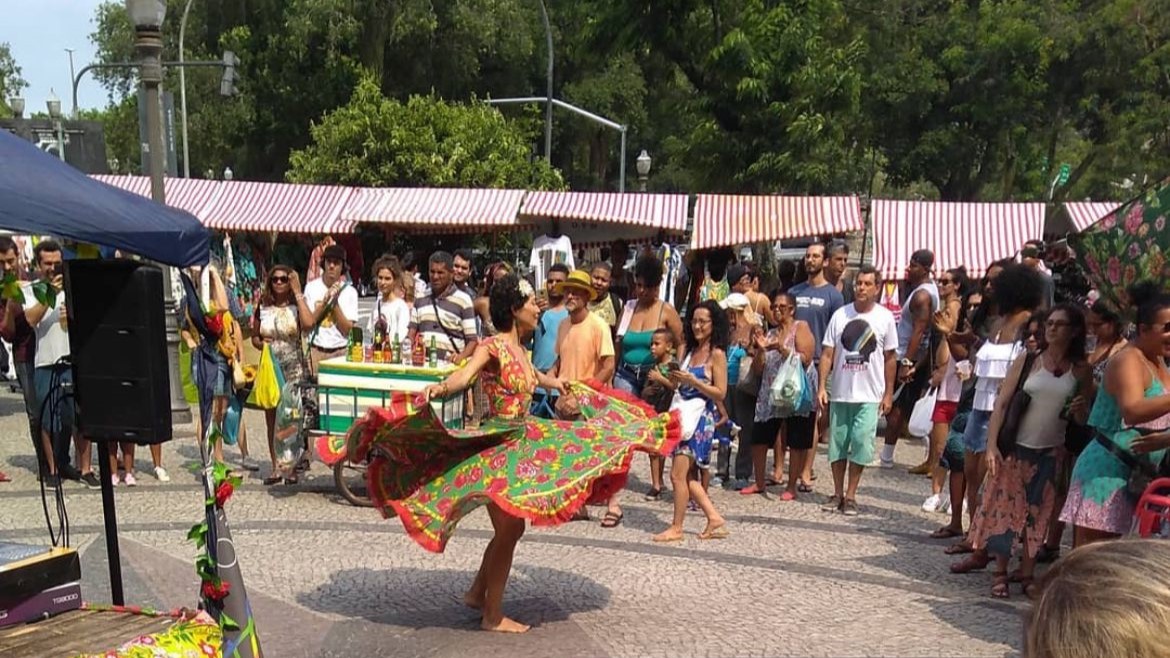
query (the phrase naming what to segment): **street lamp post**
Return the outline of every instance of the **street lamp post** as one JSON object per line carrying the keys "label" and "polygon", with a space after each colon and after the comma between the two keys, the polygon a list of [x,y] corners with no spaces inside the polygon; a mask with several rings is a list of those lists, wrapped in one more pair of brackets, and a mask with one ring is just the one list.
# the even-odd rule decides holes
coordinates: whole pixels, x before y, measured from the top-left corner
{"label": "street lamp post", "polygon": [[652,164],[652,158],[644,148],[636,159],[636,170],[638,178],[639,188],[639,192],[646,192],[648,179]]}
{"label": "street lamp post", "polygon": [[[162,26],[166,11],[166,3],[161,0],[126,0],[126,5],[135,28],[135,47],[139,60],[140,81],[144,89],[149,169],[152,199],[159,203],[165,203],[164,178],[164,153],[162,129],[162,110],[160,100],[160,86],[162,82]],[[170,403],[173,422],[183,424],[191,422],[191,413],[183,395],[179,370],[179,335],[178,312],[172,283],[175,278],[174,268],[163,263],[164,284],[163,288],[166,323],[166,337],[170,386]]]}
{"label": "street lamp post", "polygon": [[23,118],[23,114],[25,110],[25,99],[21,97],[17,96],[9,99],[9,105],[14,115],[14,118],[19,119]]}
{"label": "street lamp post", "polygon": [[65,152],[65,148],[64,133],[61,114],[61,101],[51,89],[49,97],[46,102],[49,115],[52,121],[57,141],[57,148],[59,157],[62,162],[66,161]]}
{"label": "street lamp post", "polygon": [[545,155],[546,160],[551,166],[552,128],[554,58],[551,27],[546,5],[544,0],[539,0],[543,24],[546,35],[547,61],[546,82]]}

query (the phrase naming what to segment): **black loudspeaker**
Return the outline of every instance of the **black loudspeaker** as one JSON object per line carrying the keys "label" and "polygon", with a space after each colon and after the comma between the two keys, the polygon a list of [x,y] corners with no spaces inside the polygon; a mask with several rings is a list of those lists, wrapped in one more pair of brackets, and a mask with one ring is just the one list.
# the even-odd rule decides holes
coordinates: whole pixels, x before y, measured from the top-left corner
{"label": "black loudspeaker", "polygon": [[64,279],[68,308],[69,335],[74,381],[74,393],[82,435],[90,439],[132,442],[141,445],[161,443],[172,439],[172,429],[163,301],[163,276],[159,267],[134,261],[119,260],[71,260],[66,262]]}

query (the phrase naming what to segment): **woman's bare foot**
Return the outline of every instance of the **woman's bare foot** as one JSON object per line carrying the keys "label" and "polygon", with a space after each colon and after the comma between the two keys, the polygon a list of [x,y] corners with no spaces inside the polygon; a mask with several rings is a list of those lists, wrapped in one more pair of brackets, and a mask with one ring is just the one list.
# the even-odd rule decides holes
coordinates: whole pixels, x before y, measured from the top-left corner
{"label": "woman's bare foot", "polygon": [[478,610],[482,608],[484,603],[484,592],[475,592],[470,590],[463,596],[462,601],[464,605],[470,608]]}
{"label": "woman's bare foot", "polygon": [[488,631],[510,633],[526,633],[531,627],[506,617],[501,617],[500,621],[493,623],[489,622],[486,618],[481,621],[481,629]]}
{"label": "woman's bare foot", "polygon": [[717,517],[709,520],[707,525],[703,531],[699,534],[699,539],[718,539],[725,538],[730,534],[727,529],[725,520],[721,517]]}
{"label": "woman's bare foot", "polygon": [[663,532],[653,536],[652,541],[660,543],[683,541],[683,532],[681,528],[671,527]]}

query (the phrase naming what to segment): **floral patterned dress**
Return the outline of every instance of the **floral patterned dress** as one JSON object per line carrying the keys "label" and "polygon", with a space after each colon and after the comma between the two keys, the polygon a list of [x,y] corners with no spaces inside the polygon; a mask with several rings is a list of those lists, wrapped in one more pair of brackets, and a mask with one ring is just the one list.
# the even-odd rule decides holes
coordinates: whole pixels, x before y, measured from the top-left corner
{"label": "floral patterned dress", "polygon": [[355,461],[371,456],[367,477],[371,496],[385,517],[396,512],[409,535],[425,549],[442,553],[461,517],[490,501],[509,514],[542,526],[568,522],[585,503],[602,503],[624,486],[634,451],[668,455],[680,438],[677,414],[656,414],[643,401],[601,385],[572,384],[573,392],[580,398],[584,421],[547,420],[526,415],[538,380],[523,350],[495,336],[480,343],[492,358],[480,374],[492,414],[475,430],[447,430],[429,405],[416,396],[395,393],[388,408],[372,409],[350,429],[348,444]]}

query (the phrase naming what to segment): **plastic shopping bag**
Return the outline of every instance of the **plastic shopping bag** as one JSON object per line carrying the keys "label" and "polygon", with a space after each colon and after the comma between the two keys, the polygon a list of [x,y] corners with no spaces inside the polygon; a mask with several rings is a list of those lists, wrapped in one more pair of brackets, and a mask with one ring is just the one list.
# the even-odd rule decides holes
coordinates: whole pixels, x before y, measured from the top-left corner
{"label": "plastic shopping bag", "polygon": [[908,424],[908,431],[911,437],[927,437],[932,430],[933,424],[932,417],[938,394],[938,387],[932,387],[926,394],[915,403]]}
{"label": "plastic shopping bag", "polygon": [[278,362],[272,356],[270,347],[266,344],[262,351],[251,396],[248,399],[248,404],[264,409],[276,409],[280,402],[282,390],[285,384],[284,377]]}
{"label": "plastic shopping bag", "polygon": [[781,415],[791,415],[796,414],[800,405],[806,387],[804,368],[799,355],[793,352],[781,365],[772,384],[769,394],[771,403]]}

